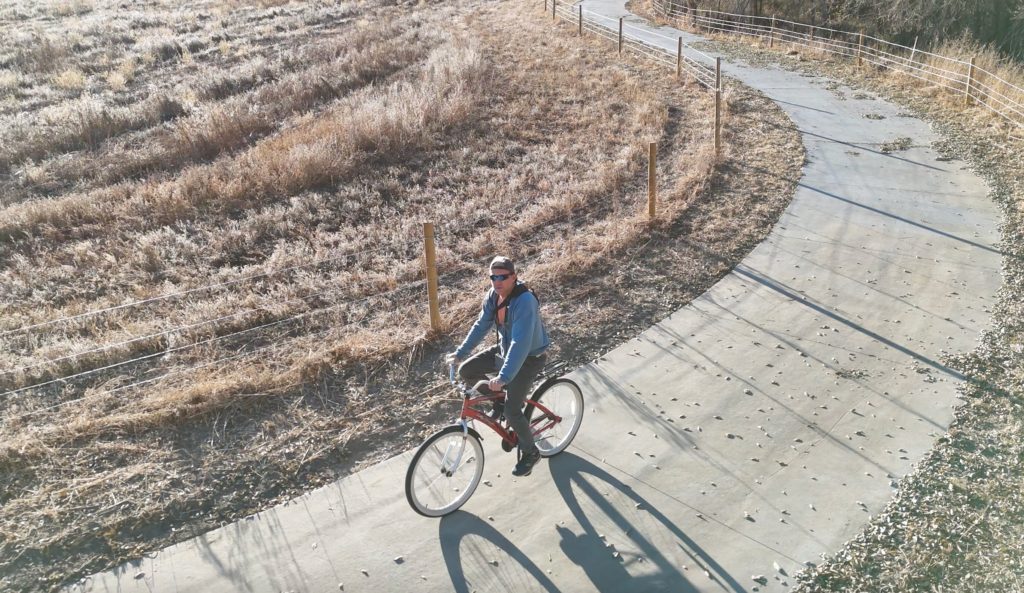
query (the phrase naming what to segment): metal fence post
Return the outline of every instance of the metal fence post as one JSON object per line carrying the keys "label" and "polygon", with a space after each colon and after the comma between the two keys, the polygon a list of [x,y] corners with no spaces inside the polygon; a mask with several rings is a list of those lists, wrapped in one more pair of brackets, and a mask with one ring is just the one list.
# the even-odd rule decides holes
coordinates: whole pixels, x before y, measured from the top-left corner
{"label": "metal fence post", "polygon": [[578,33],[581,38],[583,34],[583,7],[581,3],[578,8],[579,8],[578,19]]}
{"label": "metal fence post", "polygon": [[716,60],[715,106],[715,127],[714,144],[716,157],[720,155],[721,147],[721,97],[722,93],[721,76],[721,59],[719,56]]}
{"label": "metal fence post", "polygon": [[424,248],[428,295],[430,325],[433,331],[440,331],[441,327],[441,320],[439,311],[438,288],[438,278],[436,266],[436,258],[434,236],[434,227],[433,223],[424,223]]}
{"label": "metal fence post", "polygon": [[970,105],[972,98],[971,94],[975,72],[976,62],[976,57],[972,57],[969,64],[968,75],[965,92],[964,103],[965,106]]}
{"label": "metal fence post", "polygon": [[769,49],[774,48],[775,31],[776,23],[776,18],[773,14],[771,21],[771,26],[769,38]]}
{"label": "metal fence post", "polygon": [[862,54],[863,52],[863,44],[864,34],[862,30],[859,35],[858,39],[857,58],[857,65],[861,66],[863,62]]}
{"label": "metal fence post", "polygon": [[683,41],[681,35],[678,39],[677,48],[677,53],[676,74],[677,78],[681,78],[682,62],[682,49]]}
{"label": "metal fence post", "polygon": [[648,189],[648,214],[650,219],[653,220],[656,214],[656,165],[657,147],[656,143],[652,142],[649,145]]}
{"label": "metal fence post", "polygon": [[618,53],[621,54],[623,47],[623,17],[619,17],[618,40]]}

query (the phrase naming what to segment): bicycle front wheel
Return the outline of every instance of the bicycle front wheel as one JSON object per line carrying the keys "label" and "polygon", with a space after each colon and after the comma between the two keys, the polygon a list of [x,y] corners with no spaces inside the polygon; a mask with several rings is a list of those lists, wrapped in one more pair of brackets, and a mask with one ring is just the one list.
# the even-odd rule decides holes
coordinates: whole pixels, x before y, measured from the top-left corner
{"label": "bicycle front wheel", "polygon": [[471,497],[481,480],[483,471],[484,453],[480,439],[464,432],[460,425],[451,425],[427,438],[414,455],[407,471],[405,482],[406,497],[411,507],[419,514],[430,517],[439,517],[457,510]]}
{"label": "bicycle front wheel", "polygon": [[577,384],[567,378],[559,378],[534,394],[531,399],[541,404],[549,410],[550,414],[544,413],[542,409],[528,402],[525,412],[534,430],[539,432],[535,434],[535,443],[542,456],[549,457],[558,454],[566,448],[576,435],[582,422],[584,408],[582,393]]}

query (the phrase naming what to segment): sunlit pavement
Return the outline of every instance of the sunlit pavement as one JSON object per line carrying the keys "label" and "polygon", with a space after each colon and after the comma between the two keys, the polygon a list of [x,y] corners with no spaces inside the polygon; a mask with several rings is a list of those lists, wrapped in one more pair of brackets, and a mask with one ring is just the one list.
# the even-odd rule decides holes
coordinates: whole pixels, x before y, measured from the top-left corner
{"label": "sunlit pavement", "polygon": [[[893,489],[934,444],[952,418],[960,376],[942,363],[944,354],[971,350],[986,324],[999,282],[998,213],[983,182],[961,162],[944,160],[929,146],[936,137],[926,123],[904,115],[900,108],[821,78],[724,62],[723,71],[775,99],[802,132],[808,160],[794,198],[771,235],[728,276],[694,302],[574,374],[588,400],[583,426],[572,446],[522,480],[510,477],[514,459],[485,434],[486,481],[462,510],[440,521],[413,514],[404,499],[403,480],[411,451],[296,500],[76,585],[75,591],[415,591],[783,591],[793,585],[796,571],[839,549],[891,500]],[[664,28],[633,29],[643,22],[631,16],[629,33],[674,52],[678,35],[690,42],[700,38]],[[614,18],[627,14],[621,1],[585,2],[585,8]],[[912,148],[886,155],[879,146],[900,137],[912,138]]]}

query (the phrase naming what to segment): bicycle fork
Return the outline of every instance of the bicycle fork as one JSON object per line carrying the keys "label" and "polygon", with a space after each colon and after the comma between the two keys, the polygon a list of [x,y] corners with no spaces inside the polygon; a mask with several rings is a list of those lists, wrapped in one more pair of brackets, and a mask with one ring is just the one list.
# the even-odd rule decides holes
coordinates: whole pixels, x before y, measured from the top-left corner
{"label": "bicycle fork", "polygon": [[[441,473],[447,477],[451,477],[459,466],[465,451],[467,438],[471,438],[468,431],[468,424],[465,419],[461,419],[460,423],[463,433],[463,437],[460,444],[457,445],[453,443],[449,444],[441,461]],[[459,447],[454,460],[449,467],[448,460],[454,447]]]}

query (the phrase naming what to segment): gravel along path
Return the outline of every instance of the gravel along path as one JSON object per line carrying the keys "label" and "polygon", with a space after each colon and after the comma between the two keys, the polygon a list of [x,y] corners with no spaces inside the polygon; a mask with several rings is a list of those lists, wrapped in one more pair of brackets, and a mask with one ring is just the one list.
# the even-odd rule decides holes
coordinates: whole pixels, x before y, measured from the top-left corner
{"label": "gravel along path", "polygon": [[969,168],[985,179],[1002,218],[998,247],[1002,256],[1002,285],[989,309],[990,320],[975,350],[945,353],[940,360],[969,379],[961,385],[961,398],[950,426],[909,477],[899,482],[891,502],[840,550],[800,576],[800,593],[852,591],[924,591],[943,590],[981,593],[1024,590],[1024,489],[1024,294],[1024,133],[980,110],[964,110],[958,100],[937,98],[932,90],[891,75],[791,53],[772,54],[740,43],[717,42],[712,45],[730,57],[754,64],[779,66],[812,76],[823,75],[851,86],[832,89],[840,99],[886,99],[930,123],[939,137],[933,144],[943,161]]}
{"label": "gravel along path", "polygon": [[[898,118],[909,114],[928,122],[937,136],[932,143],[942,162],[969,169],[987,181],[990,199],[998,207],[1002,220],[997,246],[1001,256],[1002,285],[986,310],[989,320],[974,350],[944,352],[939,360],[968,379],[960,385],[960,398],[948,429],[908,476],[896,484],[892,500],[849,542],[812,568],[798,575],[797,592],[810,593],[857,591],[960,591],[981,593],[1024,590],[1024,498],[1021,487],[1024,474],[1024,267],[1024,135],[1017,126],[996,118],[981,108],[964,108],[959,97],[946,96],[932,88],[884,71],[862,68],[799,49],[771,50],[725,39],[700,44],[701,49],[720,53],[730,60],[764,68],[782,68],[815,78],[825,76],[837,100],[878,102],[881,98],[903,108]],[[914,143],[914,138],[894,137],[884,148]],[[882,121],[888,119],[877,110],[868,110],[864,118]]]}

